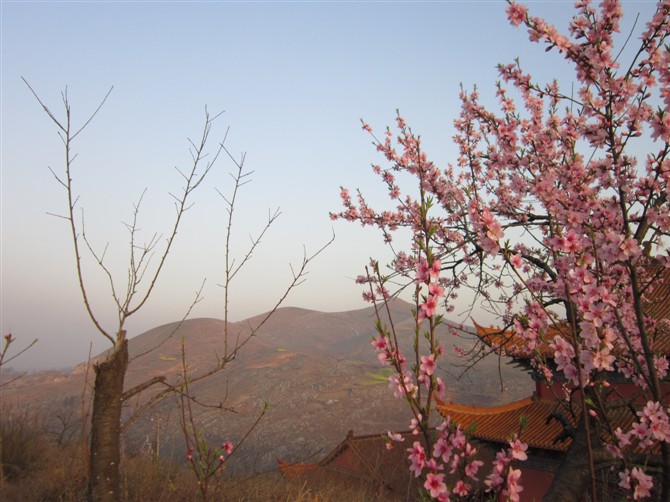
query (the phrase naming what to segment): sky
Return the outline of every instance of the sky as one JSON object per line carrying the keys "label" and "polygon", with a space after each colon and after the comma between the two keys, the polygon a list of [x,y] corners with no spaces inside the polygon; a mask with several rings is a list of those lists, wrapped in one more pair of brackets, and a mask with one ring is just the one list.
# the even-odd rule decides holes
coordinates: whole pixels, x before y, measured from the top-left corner
{"label": "sky", "polygon": [[[378,130],[393,124],[397,108],[421,137],[431,159],[440,166],[455,160],[452,122],[457,116],[460,84],[469,90],[476,84],[484,102],[495,103],[496,64],[516,59],[542,83],[555,78],[569,87],[573,76],[559,56],[527,41],[527,32],[506,22],[504,1],[209,1],[205,2],[117,1],[0,1],[1,28],[1,270],[0,329],[13,334],[19,349],[38,337],[39,342],[10,366],[27,370],[70,367],[107,348],[108,341],[96,332],[87,316],[79,292],[67,222],[55,216],[67,209],[66,194],[48,169],[62,176],[64,151],[56,129],[20,77],[24,77],[56,117],[63,117],[61,94],[66,88],[75,127],[83,124],[113,85],[113,90],[102,109],[74,143],[73,185],[85,217],[87,237],[99,253],[107,246],[106,263],[122,289],[128,264],[128,234],[125,225],[145,188],[138,224],[143,241],[168,233],[174,212],[170,194],[181,190],[178,169],[189,167],[188,139],[200,138],[206,113],[225,112],[212,124],[211,152],[222,139],[237,158],[246,153],[245,168],[253,182],[242,187],[236,207],[231,253],[240,259],[253,236],[261,230],[270,212],[282,212],[231,289],[230,320],[240,320],[270,310],[291,279],[291,265],[299,265],[304,253],[314,253],[335,234],[335,241],[311,264],[307,280],[288,297],[285,305],[330,312],[366,307],[354,279],[372,256],[385,263],[391,257],[376,230],[329,219],[329,212],[340,210],[339,187],[359,188],[379,208],[390,207],[383,188],[369,166],[382,160],[361,128],[361,118]],[[129,337],[182,318],[204,279],[203,297],[190,316],[223,318],[223,268],[226,206],[218,192],[230,193],[233,162],[222,156],[194,196],[158,284],[147,305],[127,322]],[[107,281],[84,252],[85,281],[98,319],[108,329],[114,331],[116,312]],[[540,15],[563,30],[574,12],[572,1],[525,1],[532,15]],[[639,12],[638,34],[656,5],[650,1],[626,1],[622,34],[627,34]]]}

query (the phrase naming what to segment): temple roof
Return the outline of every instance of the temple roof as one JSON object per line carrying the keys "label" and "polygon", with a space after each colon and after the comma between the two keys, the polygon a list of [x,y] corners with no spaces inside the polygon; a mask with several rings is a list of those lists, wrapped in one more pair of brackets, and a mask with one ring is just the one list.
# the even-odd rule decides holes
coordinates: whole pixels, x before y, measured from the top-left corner
{"label": "temple roof", "polygon": [[557,400],[543,398],[530,397],[504,405],[486,408],[438,402],[437,410],[445,418],[450,418],[452,422],[458,424],[476,439],[500,443],[507,443],[515,433],[519,433],[521,420],[524,416],[525,425],[519,437],[531,447],[557,451],[566,451],[570,444],[571,440],[555,441],[563,431],[563,426],[556,420],[547,420],[552,413],[561,413],[569,421],[572,426],[576,425],[569,413],[565,413],[563,408]]}
{"label": "temple roof", "polygon": [[[547,330],[540,338],[535,349],[531,352],[523,338],[517,335],[514,330],[497,327],[484,327],[473,320],[477,336],[497,353],[517,359],[528,359],[532,356],[538,355],[545,359],[553,359],[554,351],[550,345],[558,334],[568,341],[572,338],[572,333],[565,321],[550,325]],[[662,323],[653,341],[653,350],[670,356],[670,268],[663,268],[653,279],[653,287],[645,295],[643,308],[648,315],[655,320]]]}
{"label": "temple roof", "polygon": [[[540,398],[533,396],[512,403],[493,407],[478,407],[442,402],[438,400],[437,410],[444,418],[448,418],[470,434],[472,438],[483,441],[505,444],[516,435],[531,448],[561,452],[567,451],[571,443],[571,438],[562,435],[565,425],[555,418],[558,414],[567,427],[575,427],[581,415],[578,399],[573,401],[573,413],[569,412],[565,405],[553,398]],[[636,417],[634,411],[627,407],[623,406],[611,409],[608,413],[608,419],[613,429],[620,427],[624,430],[629,430]],[[600,432],[605,440],[610,436],[604,427]],[[523,429],[521,425],[522,416],[524,423]]]}
{"label": "temple roof", "polygon": [[314,471],[318,468],[318,464],[309,463],[292,463],[281,460],[277,456],[277,463],[280,470],[284,477],[291,480],[297,480]]}
{"label": "temple roof", "polygon": [[529,359],[533,354],[538,354],[545,358],[553,358],[553,350],[550,345],[556,335],[561,334],[565,337],[566,333],[556,328],[550,327],[538,343],[533,353],[530,352],[528,347],[523,338],[516,335],[516,332],[512,330],[504,330],[498,327],[484,327],[473,320],[477,335],[482,341],[496,352],[502,355],[517,359]]}
{"label": "temple roof", "polygon": [[665,268],[654,283],[652,291],[647,296],[645,304],[646,310],[650,316],[658,322],[663,320],[663,322],[654,341],[654,349],[660,351],[665,354],[670,355],[670,268]]}
{"label": "temple roof", "polygon": [[388,449],[385,434],[376,434],[355,436],[351,430],[346,438],[341,442],[317,464],[293,464],[277,459],[278,465],[284,476],[288,479],[302,478],[309,480],[327,479],[337,476],[353,481],[372,483],[379,487],[399,493],[406,489],[409,483],[413,483],[408,466],[406,448],[410,446],[413,441],[420,439],[408,431],[400,433],[405,439],[404,443],[394,443],[394,448]]}
{"label": "temple roof", "polygon": [[647,303],[646,301],[648,314],[656,320],[665,319],[670,319],[670,268],[664,268],[654,282],[652,291],[648,294]]}

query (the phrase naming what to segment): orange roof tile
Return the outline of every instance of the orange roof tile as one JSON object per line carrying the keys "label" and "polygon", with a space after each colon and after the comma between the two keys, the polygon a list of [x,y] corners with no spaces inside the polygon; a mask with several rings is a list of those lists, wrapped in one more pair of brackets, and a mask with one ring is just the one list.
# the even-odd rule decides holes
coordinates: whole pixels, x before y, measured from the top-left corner
{"label": "orange roof tile", "polygon": [[666,267],[659,272],[657,276],[653,278],[653,287],[647,297],[647,308],[650,316],[657,320],[664,319],[670,319],[670,268]]}
{"label": "orange roof tile", "polygon": [[382,489],[393,492],[402,493],[410,485],[416,482],[409,472],[406,449],[411,443],[412,433],[408,431],[399,433],[407,440],[391,449],[386,448],[385,434],[378,434],[355,436],[351,430],[346,438],[339,444],[317,464],[291,464],[277,459],[278,465],[286,479],[294,479],[301,477],[308,481],[331,479],[335,476],[351,482],[372,483]]}
{"label": "orange roof tile", "polygon": [[[500,350],[503,355],[520,359],[529,358],[532,354],[527,345],[521,337],[517,336],[513,330],[503,330],[497,327],[483,327],[473,320],[476,329],[476,333],[479,338],[496,352]],[[550,327],[542,337],[535,349],[535,353],[539,353],[542,357],[548,358],[552,358],[554,352],[549,345],[554,339],[556,335],[560,334],[565,337],[570,335],[567,331],[563,330],[559,327]]]}
{"label": "orange roof tile", "polygon": [[[444,417],[459,425],[475,439],[498,443],[507,443],[520,429],[521,418],[525,416],[525,424],[519,438],[533,448],[563,452],[567,451],[572,441],[569,437],[564,439],[559,438],[564,429],[562,424],[551,417],[552,413],[560,413],[574,428],[582,413],[576,400],[573,406],[573,414],[569,413],[557,400],[549,398],[538,398],[533,396],[505,405],[487,408],[438,402],[437,410]],[[608,412],[608,419],[613,429],[620,427],[624,430],[629,430],[636,417],[628,407],[619,407]],[[600,432],[605,440],[610,436],[604,428]]]}
{"label": "orange roof tile", "polygon": [[[319,462],[319,466],[326,469],[363,479],[375,480],[381,485],[386,485],[393,489],[398,489],[409,480],[407,463],[404,442],[402,447],[397,446],[389,450],[386,446],[385,434],[378,434],[355,436],[351,430],[346,438]],[[411,432],[407,431],[399,433],[405,438],[412,437]]]}
{"label": "orange roof tile", "polygon": [[280,470],[286,479],[291,479],[293,480],[298,479],[316,470],[318,466],[316,464],[312,464],[292,463],[283,461],[277,457],[277,463]]}
{"label": "orange roof tile", "polygon": [[[653,286],[645,299],[644,309],[648,315],[657,321],[667,321],[658,332],[654,341],[654,350],[659,351],[664,354],[670,355],[670,309],[670,268],[664,268],[653,279]],[[512,358],[527,359],[532,355],[523,339],[512,330],[505,330],[498,327],[483,327],[473,320],[477,335],[483,342],[494,350]],[[562,322],[554,326],[550,326],[542,336],[534,352],[545,358],[553,358],[554,352],[550,346],[556,336],[560,334],[566,339],[572,335],[566,324]]]}
{"label": "orange roof tile", "polygon": [[645,304],[647,313],[658,322],[664,320],[665,324],[661,326],[654,342],[654,348],[659,351],[665,354],[670,354],[670,268],[665,268],[659,274],[654,283],[653,287],[647,296]]}
{"label": "orange roof tile", "polygon": [[[525,417],[526,424],[520,435],[520,439],[532,447],[558,451],[566,451],[572,440],[553,442],[563,431],[562,425],[555,420],[546,421],[553,412],[561,412],[563,408],[557,400],[543,398],[530,397],[505,405],[487,408],[458,405],[438,401],[437,411],[444,417],[459,425],[476,439],[501,443],[507,443],[515,433],[519,433],[520,429],[521,418]],[[563,414],[574,426],[576,425],[568,412]]]}

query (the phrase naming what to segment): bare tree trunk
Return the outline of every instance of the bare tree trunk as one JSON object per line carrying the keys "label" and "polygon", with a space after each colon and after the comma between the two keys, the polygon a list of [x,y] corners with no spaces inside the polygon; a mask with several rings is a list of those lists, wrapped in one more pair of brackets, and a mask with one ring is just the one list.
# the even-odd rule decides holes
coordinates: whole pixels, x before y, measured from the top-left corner
{"label": "bare tree trunk", "polygon": [[661,442],[662,466],[662,477],[661,500],[666,501],[670,500],[670,446],[666,441]]}
{"label": "bare tree trunk", "polygon": [[95,381],[91,436],[91,452],[88,491],[88,500],[97,502],[102,501],[118,502],[120,498],[120,476],[119,472],[120,452],[120,423],[124,380],[128,364],[128,346],[123,331],[115,345],[110,351],[105,361],[94,367],[96,375]]}
{"label": "bare tree trunk", "polygon": [[587,446],[587,441],[585,428],[582,419],[577,429],[571,445],[567,452],[564,460],[561,464],[547,493],[543,499],[544,502],[572,502],[582,500],[589,492],[588,486],[590,482],[590,476]]}

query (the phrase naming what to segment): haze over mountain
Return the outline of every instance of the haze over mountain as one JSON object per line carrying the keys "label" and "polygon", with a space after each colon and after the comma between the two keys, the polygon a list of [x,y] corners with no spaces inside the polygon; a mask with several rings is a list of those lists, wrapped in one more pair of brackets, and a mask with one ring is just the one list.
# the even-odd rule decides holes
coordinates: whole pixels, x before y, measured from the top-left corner
{"label": "haze over mountain", "polygon": [[[374,310],[370,308],[336,313],[326,313],[291,307],[279,309],[223,370],[192,385],[191,392],[201,403],[222,404],[228,411],[212,408],[197,408],[197,422],[214,446],[228,439],[237,444],[268,403],[266,414],[236,454],[232,468],[239,470],[263,470],[275,468],[275,456],[292,461],[317,460],[343,439],[350,429],[359,434],[407,429],[410,417],[408,409],[402,400],[394,398],[387,385],[388,369],[380,365],[370,341],[375,334]],[[129,345],[131,360],[125,388],[130,388],[153,377],[164,375],[169,383],[178,383],[182,367],[181,348],[183,340],[190,377],[215,367],[218,355],[224,354],[224,322],[216,319],[200,318],[159,326],[131,339]],[[494,356],[484,359],[459,380],[455,377],[463,371],[455,366],[462,363],[452,350],[455,344],[467,349],[473,346],[473,336],[454,336],[445,325],[441,337],[448,354],[446,361],[452,371],[440,370],[447,384],[447,400],[478,405],[507,402],[530,394],[533,387],[528,374],[501,363],[505,391],[501,391],[498,359]],[[83,362],[68,373],[37,372],[14,382],[5,391],[5,402],[17,408],[28,406],[32,412],[45,413],[55,421],[52,427],[63,429],[63,418],[68,417],[73,424],[79,412],[87,365]],[[184,449],[176,397],[170,396],[148,409],[126,429],[125,446],[129,452],[158,447],[162,456],[183,457]],[[398,300],[390,306],[396,329],[403,340],[408,340],[414,323],[409,304]],[[229,343],[233,343],[238,333],[241,339],[263,320],[264,315],[228,325]],[[126,417],[164,387],[156,385],[127,403]],[[89,386],[93,378],[92,370],[88,376]],[[102,360],[103,353],[92,360]]]}

